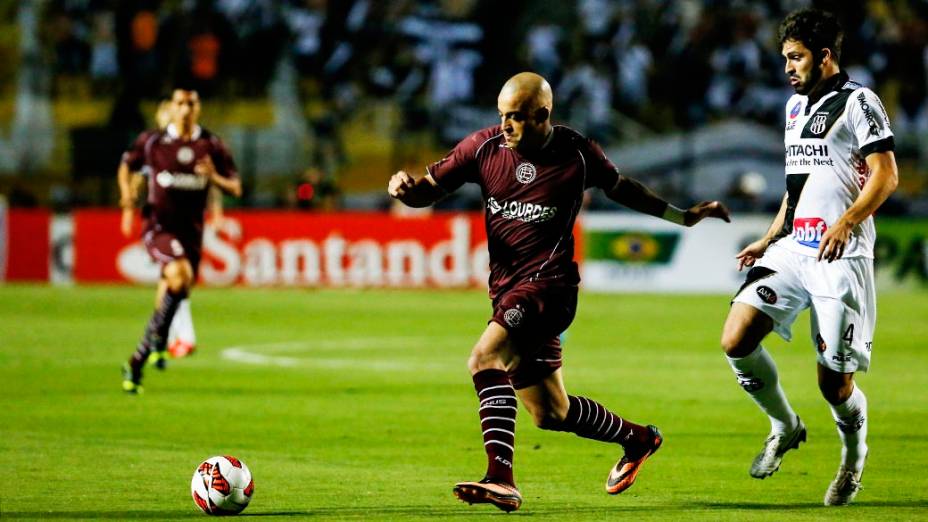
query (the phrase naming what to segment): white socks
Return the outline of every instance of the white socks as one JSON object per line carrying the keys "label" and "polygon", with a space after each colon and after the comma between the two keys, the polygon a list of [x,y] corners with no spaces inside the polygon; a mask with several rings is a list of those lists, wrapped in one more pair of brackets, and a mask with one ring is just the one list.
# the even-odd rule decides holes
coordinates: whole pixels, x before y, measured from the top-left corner
{"label": "white socks", "polygon": [[798,424],[798,418],[789,403],[779,383],[776,365],[772,359],[762,346],[758,346],[752,353],[742,358],[726,357],[735,373],[739,383],[758,405],[768,416],[771,421],[771,433],[786,433],[796,428]]}
{"label": "white socks", "polygon": [[193,323],[189,298],[185,298],[180,303],[171,323],[168,339],[172,340],[178,339],[191,345],[196,346],[196,338]]}
{"label": "white socks", "polygon": [[843,445],[842,452],[842,461],[844,466],[858,475],[863,469],[868,449],[866,444],[867,426],[867,400],[865,395],[855,383],[855,388],[848,400],[839,405],[830,405]]}

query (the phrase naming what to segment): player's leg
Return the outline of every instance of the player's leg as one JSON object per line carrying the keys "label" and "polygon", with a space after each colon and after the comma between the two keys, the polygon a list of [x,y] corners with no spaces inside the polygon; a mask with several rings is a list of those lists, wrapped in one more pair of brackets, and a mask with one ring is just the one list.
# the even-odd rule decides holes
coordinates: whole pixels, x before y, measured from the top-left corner
{"label": "player's leg", "polygon": [[791,449],[795,449],[806,437],[805,427],[792,408],[779,382],[777,368],[771,356],[760,343],[773,329],[774,325],[772,318],[753,306],[736,301],[731,307],[724,326],[721,343],[727,359],[741,386],[768,417],[771,425],[771,430],[761,452],[755,457],[750,470],[750,476],[763,479],[777,471],[785,453]]}
{"label": "player's leg", "polygon": [[189,296],[181,301],[170,327],[168,335],[168,354],[174,358],[179,358],[194,354],[196,347],[196,336],[193,322]]}
{"label": "player's leg", "polygon": [[531,414],[536,425],[543,429],[573,433],[584,438],[621,445],[624,449],[624,455],[610,471],[606,485],[607,492],[617,494],[629,488],[634,482],[642,464],[661,446],[663,439],[656,426],[643,426],[629,421],[617,415],[596,401],[585,397],[569,395],[564,387],[561,369],[557,369],[538,383],[518,390],[518,396]]}
{"label": "player's leg", "polygon": [[816,274],[817,294],[812,300],[811,335],[816,348],[819,387],[832,412],[842,444],[841,461],[835,478],[827,489],[824,499],[825,505],[844,505],[850,503],[857,495],[867,455],[868,409],[867,398],[854,379],[855,372],[868,370],[869,365],[876,311],[875,294],[872,275],[872,262],[867,259],[847,259],[819,266],[820,273]]}
{"label": "player's leg", "polygon": [[470,503],[490,503],[506,512],[518,509],[522,502],[521,494],[515,486],[513,475],[513,462],[517,405],[515,392],[506,369],[516,360],[509,341],[507,330],[495,322],[490,322],[472,351],[468,364],[479,401],[478,412],[480,419],[488,465],[484,479],[477,482],[461,482],[455,485],[453,492],[461,500]]}
{"label": "player's leg", "polygon": [[810,296],[804,285],[802,273],[808,263],[816,260],[794,254],[773,244],[767,251],[763,259],[748,272],[745,282],[735,296],[723,329],[721,344],[730,365],[742,387],[768,417],[772,427],[762,450],[755,458],[750,469],[750,475],[756,478],[764,478],[777,471],[785,453],[796,448],[806,437],[805,427],[790,405],[779,382],[777,368],[771,356],[760,343],[772,330],[788,341],[791,337],[791,326],[799,312],[810,305]]}
{"label": "player's leg", "polygon": [[168,329],[179,304],[186,297],[193,280],[193,271],[189,261],[185,257],[180,257],[165,264],[162,272],[165,283],[165,292],[149,320],[142,338],[132,356],[124,373],[123,389],[128,392],[136,392],[141,384],[142,368],[152,352],[163,352],[165,347]]}

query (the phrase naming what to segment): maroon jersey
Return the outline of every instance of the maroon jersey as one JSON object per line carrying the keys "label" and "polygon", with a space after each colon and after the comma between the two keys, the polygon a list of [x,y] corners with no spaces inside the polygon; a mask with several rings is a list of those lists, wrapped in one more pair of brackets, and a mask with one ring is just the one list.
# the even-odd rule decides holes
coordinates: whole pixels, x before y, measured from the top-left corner
{"label": "maroon jersey", "polygon": [[582,203],[584,189],[595,186],[610,191],[618,182],[618,171],[597,144],[565,126],[555,126],[552,135],[544,147],[528,157],[504,146],[504,141],[499,125],[475,132],[460,142],[447,157],[429,166],[427,171],[445,191],[452,192],[466,182],[477,183],[481,188],[486,207],[485,217],[491,273],[489,282],[491,298],[523,281],[548,281],[576,285],[580,279],[577,265],[574,260],[573,227]]}
{"label": "maroon jersey", "polygon": [[132,171],[142,171],[148,177],[148,213],[146,217],[151,227],[170,232],[184,238],[199,238],[202,231],[209,186],[209,178],[195,174],[194,168],[198,161],[209,155],[219,175],[228,178],[237,177],[236,167],[229,151],[217,136],[205,129],[196,126],[190,140],[181,139],[171,124],[165,131],[147,131],[140,134],[131,148],[124,153],[122,159]]}

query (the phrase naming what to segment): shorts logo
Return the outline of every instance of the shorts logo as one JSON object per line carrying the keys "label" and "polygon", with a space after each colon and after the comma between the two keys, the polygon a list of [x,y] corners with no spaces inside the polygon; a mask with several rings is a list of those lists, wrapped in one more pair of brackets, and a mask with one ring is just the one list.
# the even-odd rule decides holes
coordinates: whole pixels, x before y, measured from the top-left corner
{"label": "shorts logo", "polygon": [[515,173],[517,181],[523,184],[527,184],[531,182],[535,179],[537,172],[535,167],[533,164],[525,162],[520,164],[516,169]]}
{"label": "shorts logo", "polygon": [[790,119],[795,119],[798,115],[800,112],[802,103],[801,101],[797,101],[797,102],[791,110],[789,116]]}
{"label": "shorts logo", "polygon": [[766,303],[771,305],[777,303],[778,297],[774,290],[769,287],[765,286],[758,286],[756,290],[759,297]]}
{"label": "shorts logo", "polygon": [[172,251],[175,256],[182,256],[184,253],[184,249],[180,243],[177,239],[173,239],[170,243],[170,247]]}
{"label": "shorts logo", "polygon": [[192,162],[194,158],[194,151],[190,147],[184,146],[178,149],[176,157],[178,162],[184,164],[188,164]]}
{"label": "shorts logo", "polygon": [[504,319],[507,324],[511,327],[517,327],[521,324],[523,317],[523,312],[516,308],[511,308],[513,309],[506,310],[504,314]]}
{"label": "shorts logo", "polygon": [[792,238],[798,243],[805,246],[813,248],[818,248],[823,235],[828,228],[825,222],[820,218],[794,218]]}
{"label": "shorts logo", "polygon": [[813,118],[809,129],[812,133],[817,135],[823,133],[826,127],[827,117],[827,113],[817,113]]}
{"label": "shorts logo", "polygon": [[817,335],[816,333],[816,345],[818,352],[823,353],[827,350],[827,344],[819,332]]}

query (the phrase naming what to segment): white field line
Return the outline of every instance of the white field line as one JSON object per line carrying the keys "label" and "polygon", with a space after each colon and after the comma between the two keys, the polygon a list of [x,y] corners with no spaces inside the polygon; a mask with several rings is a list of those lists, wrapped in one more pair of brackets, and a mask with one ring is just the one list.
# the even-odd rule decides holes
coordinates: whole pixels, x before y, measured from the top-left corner
{"label": "white field line", "polygon": [[[435,362],[416,362],[391,360],[388,353],[382,358],[358,357],[360,358],[330,357],[333,351],[356,351],[376,349],[395,350],[428,347],[442,348],[437,344],[447,344],[450,338],[408,337],[360,337],[331,340],[299,341],[233,346],[221,350],[220,357],[225,360],[252,365],[287,367],[309,367],[331,369],[367,369],[381,371],[411,371],[449,369],[449,365]],[[277,354],[282,353],[307,353],[316,355],[309,357],[295,357]],[[461,350],[462,363],[467,352]],[[466,348],[455,340],[454,344]]]}

